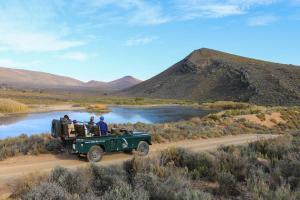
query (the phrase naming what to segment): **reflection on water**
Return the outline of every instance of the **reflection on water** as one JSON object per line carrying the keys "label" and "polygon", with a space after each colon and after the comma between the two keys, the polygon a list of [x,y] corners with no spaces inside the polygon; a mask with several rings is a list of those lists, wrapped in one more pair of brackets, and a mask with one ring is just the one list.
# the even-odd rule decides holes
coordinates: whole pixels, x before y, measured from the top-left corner
{"label": "reflection on water", "polygon": [[[137,107],[111,107],[111,112],[103,115],[107,123],[135,123],[139,122],[148,123],[159,123],[176,121],[183,120],[198,116],[203,116],[209,113],[209,111],[207,111],[191,107],[175,106],[164,106],[162,107],[149,107],[145,108]],[[93,113],[86,112],[82,111],[54,111],[56,112],[38,113],[34,113],[25,115],[21,115],[11,116],[8,118],[0,118],[0,139],[19,135],[23,133],[28,134],[28,135],[42,133],[46,133],[50,132],[51,128],[51,123],[52,119],[58,119],[66,114],[69,115],[72,120],[84,121],[88,121],[91,115],[99,116]]]}
{"label": "reflection on water", "polygon": [[17,122],[22,120],[26,118],[28,114],[18,114],[16,115],[11,115],[0,118],[0,126],[3,125],[7,125],[17,123]]}

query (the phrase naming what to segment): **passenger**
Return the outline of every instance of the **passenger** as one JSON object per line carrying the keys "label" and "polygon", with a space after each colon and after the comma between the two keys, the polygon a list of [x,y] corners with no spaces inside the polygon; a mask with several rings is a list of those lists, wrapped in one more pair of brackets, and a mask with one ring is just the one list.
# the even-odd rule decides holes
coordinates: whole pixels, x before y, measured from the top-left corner
{"label": "passenger", "polygon": [[69,123],[73,123],[72,122],[69,117],[68,115],[64,115],[64,119]]}
{"label": "passenger", "polygon": [[75,129],[74,125],[72,121],[69,117],[68,115],[64,115],[64,119],[67,123],[67,129],[68,137],[75,137],[76,135],[74,134],[75,130]]}
{"label": "passenger", "polygon": [[94,116],[92,116],[91,115],[90,120],[88,123],[89,125],[94,126],[95,122],[94,121]]}
{"label": "passenger", "polygon": [[94,120],[94,116],[91,116],[90,118],[90,122],[89,120],[87,128],[89,132],[95,135],[96,135],[95,132],[94,126],[95,124]]}
{"label": "passenger", "polygon": [[106,136],[108,133],[108,127],[106,123],[104,121],[104,117],[102,116],[101,115],[100,120],[98,123],[95,124],[98,125],[100,130],[101,136]]}

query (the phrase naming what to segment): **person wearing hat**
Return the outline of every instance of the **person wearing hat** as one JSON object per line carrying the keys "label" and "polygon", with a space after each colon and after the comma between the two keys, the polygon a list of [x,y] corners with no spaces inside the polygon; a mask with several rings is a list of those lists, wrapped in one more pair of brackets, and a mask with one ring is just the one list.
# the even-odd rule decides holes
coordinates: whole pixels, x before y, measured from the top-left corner
{"label": "person wearing hat", "polygon": [[101,136],[106,136],[108,133],[108,127],[106,123],[104,121],[104,117],[102,116],[101,115],[100,120],[98,123],[95,124],[98,125],[100,130]]}

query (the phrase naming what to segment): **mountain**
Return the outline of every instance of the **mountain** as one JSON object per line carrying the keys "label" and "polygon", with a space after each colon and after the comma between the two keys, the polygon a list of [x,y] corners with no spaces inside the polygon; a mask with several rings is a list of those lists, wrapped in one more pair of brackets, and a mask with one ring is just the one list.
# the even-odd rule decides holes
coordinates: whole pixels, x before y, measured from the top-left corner
{"label": "mountain", "polygon": [[105,82],[95,81],[93,80],[88,82],[84,84],[85,87],[89,87],[100,88],[107,90],[122,90],[133,86],[142,82],[142,81],[135,78],[131,76],[125,76],[121,78],[110,82]]}
{"label": "mountain", "polygon": [[129,88],[142,82],[142,81],[131,76],[125,76],[121,78],[107,83],[109,84],[109,85],[114,88],[123,89]]}
{"label": "mountain", "polygon": [[135,85],[141,82],[141,81],[131,76],[126,76],[122,78],[109,82],[91,81],[85,83],[79,80],[68,77],[50,74],[48,73],[32,71],[19,69],[15,69],[0,67],[0,85],[4,85],[22,88],[35,88],[39,89],[50,88],[65,88],[88,89],[93,89],[109,91],[110,90],[122,90]]}
{"label": "mountain", "polygon": [[63,87],[70,86],[68,87],[81,86],[82,82],[78,80],[71,78],[68,77],[55,75],[47,73],[32,71],[27,70],[17,69],[6,68],[0,67],[0,84],[5,84],[14,86],[31,87],[37,88],[42,87]]}
{"label": "mountain", "polygon": [[187,99],[195,100],[201,102],[223,100],[240,101],[268,105],[299,105],[300,101],[300,68],[297,66],[274,63],[238,56],[222,52],[204,48],[193,52],[185,58],[158,75],[148,80],[122,91],[122,94],[136,96],[162,98]]}

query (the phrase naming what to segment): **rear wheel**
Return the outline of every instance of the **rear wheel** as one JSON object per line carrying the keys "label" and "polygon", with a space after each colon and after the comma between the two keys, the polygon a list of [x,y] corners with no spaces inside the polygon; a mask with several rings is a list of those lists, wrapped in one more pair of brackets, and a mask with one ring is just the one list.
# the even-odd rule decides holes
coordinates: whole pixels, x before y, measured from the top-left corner
{"label": "rear wheel", "polygon": [[142,156],[146,156],[148,154],[149,150],[149,146],[147,142],[143,141],[142,141],[140,142],[139,143],[137,149],[138,155]]}
{"label": "rear wheel", "polygon": [[131,154],[133,150],[132,149],[129,149],[122,151],[127,154]]}
{"label": "rear wheel", "polygon": [[102,159],[104,151],[103,150],[100,146],[94,145],[96,146],[92,146],[89,151],[87,155],[88,160],[91,162],[98,162]]}

